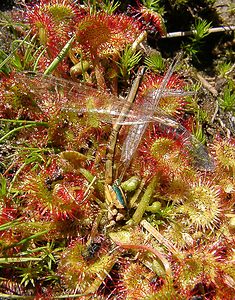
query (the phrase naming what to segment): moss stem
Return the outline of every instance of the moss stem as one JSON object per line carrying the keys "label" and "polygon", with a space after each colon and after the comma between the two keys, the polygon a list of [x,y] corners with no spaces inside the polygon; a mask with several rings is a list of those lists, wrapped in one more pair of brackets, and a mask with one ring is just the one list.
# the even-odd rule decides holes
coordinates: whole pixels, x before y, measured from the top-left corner
{"label": "moss stem", "polygon": [[141,221],[144,213],[148,206],[153,194],[155,191],[158,181],[159,177],[155,175],[151,180],[146,189],[144,194],[141,199],[139,204],[132,218],[134,224],[139,224]]}

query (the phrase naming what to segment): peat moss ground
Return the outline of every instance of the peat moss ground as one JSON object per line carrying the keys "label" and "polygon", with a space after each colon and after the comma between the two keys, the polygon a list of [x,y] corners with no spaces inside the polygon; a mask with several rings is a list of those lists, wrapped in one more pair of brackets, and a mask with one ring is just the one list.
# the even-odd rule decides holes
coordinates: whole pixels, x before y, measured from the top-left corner
{"label": "peat moss ground", "polygon": [[[0,97],[0,299],[168,299],[222,299],[231,300],[235,298],[234,238],[235,227],[235,142],[234,27],[234,4],[230,1],[142,1],[138,3],[123,1],[115,8],[116,1],[85,1],[78,3],[66,0],[24,2],[15,9],[1,14],[0,63],[1,74]],[[156,110],[157,122],[150,122],[132,156],[126,160],[139,135],[135,135],[124,152],[130,128],[139,132],[146,119],[142,115],[150,115],[152,110]],[[192,31],[188,36],[169,38],[165,33]],[[158,89],[162,90],[157,108],[150,106]],[[127,96],[136,103],[130,109],[124,100]],[[172,73],[172,61],[180,57]],[[210,28],[225,28],[210,34]],[[144,75],[140,76],[141,66],[145,66]]]}

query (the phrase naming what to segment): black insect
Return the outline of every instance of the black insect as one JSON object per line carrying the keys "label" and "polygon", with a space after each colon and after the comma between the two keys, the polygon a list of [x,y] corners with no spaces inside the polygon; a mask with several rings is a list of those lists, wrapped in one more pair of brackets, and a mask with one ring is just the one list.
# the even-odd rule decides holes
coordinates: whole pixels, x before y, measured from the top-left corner
{"label": "black insect", "polygon": [[48,190],[51,191],[53,188],[52,184],[57,181],[61,180],[65,177],[64,176],[61,171],[62,170],[58,169],[52,174],[52,176],[46,178],[45,183],[46,185]]}
{"label": "black insect", "polygon": [[101,246],[101,242],[91,242],[87,248],[82,254],[82,257],[83,255],[84,259],[89,260],[93,259],[96,255],[99,250],[100,250]]}

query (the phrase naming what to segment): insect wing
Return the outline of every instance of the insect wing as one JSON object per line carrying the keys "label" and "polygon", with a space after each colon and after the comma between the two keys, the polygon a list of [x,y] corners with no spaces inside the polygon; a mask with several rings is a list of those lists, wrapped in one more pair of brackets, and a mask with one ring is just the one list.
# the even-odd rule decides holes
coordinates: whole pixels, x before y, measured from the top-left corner
{"label": "insect wing", "polygon": [[213,159],[210,157],[206,148],[201,142],[182,125],[174,119],[167,116],[162,112],[160,116],[160,112],[156,118],[157,119],[157,127],[160,131],[164,132],[164,136],[168,134],[176,140],[181,140],[183,144],[183,147],[187,150],[187,154],[192,158],[193,164],[196,168],[202,170],[213,171],[215,167]]}
{"label": "insect wing", "polygon": [[[71,113],[72,112],[81,115],[87,113],[96,115],[98,119],[108,123],[113,123],[117,122],[118,117],[122,115],[125,119],[117,124],[126,125],[130,125],[147,123],[155,120],[151,116],[153,113],[153,108],[154,104],[153,95],[150,97],[146,97],[144,106],[142,107],[138,104],[134,103],[131,109],[127,113],[123,113],[123,107],[129,106],[129,103],[104,91],[100,91],[88,84],[84,83],[73,82],[69,80],[53,77],[55,76],[46,76],[42,74],[33,74],[29,72],[19,73],[14,75],[16,82],[22,83],[28,91],[32,92],[41,111],[50,115],[50,110],[56,109],[60,109],[65,112]],[[162,95],[163,97],[174,96],[184,96],[189,93],[182,90],[175,90],[167,89]],[[155,97],[158,90],[154,90]]]}
{"label": "insect wing", "polygon": [[[123,110],[124,105],[130,105],[124,101],[106,92],[100,91],[87,84],[74,82],[67,80],[41,74],[33,74],[27,72],[25,73],[19,73],[14,75],[16,82],[22,83],[28,91],[32,92],[36,98],[36,103],[42,112],[46,112],[49,116],[50,110],[57,109],[67,112],[75,112],[78,114],[88,113],[97,114],[102,121],[110,123],[115,123]],[[139,144],[143,134],[146,129],[149,122],[157,122],[161,130],[173,132],[177,138],[184,138],[186,147],[194,158],[197,167],[208,170],[213,170],[214,166],[213,162],[209,156],[205,147],[185,128],[179,123],[165,114],[160,108],[156,107],[153,109],[154,105],[159,101],[159,97],[178,96],[185,96],[194,94],[194,93],[181,90],[162,89],[150,92],[146,98],[143,107],[136,103],[134,103],[131,109],[124,116],[125,120],[120,123],[123,125],[133,125],[132,130],[123,145],[123,161],[130,160],[137,148]],[[169,77],[169,73],[164,82],[165,86]]]}
{"label": "insect wing", "polygon": [[42,74],[31,75],[33,74],[27,72],[25,73],[20,73],[15,75],[16,81],[24,84],[27,89],[28,90],[33,93],[36,98],[38,105],[42,105],[42,102],[45,102],[47,106],[54,104],[57,107],[65,110],[75,110],[79,113],[83,113],[93,109],[93,112],[96,112],[96,109],[107,110],[112,103],[119,100],[117,97],[110,95],[112,94],[105,93],[94,88],[90,85],[83,83],[74,82],[67,80],[58,78],[51,76],[45,76]]}
{"label": "insect wing", "polygon": [[[146,95],[143,105],[144,110],[149,111],[145,115],[146,122],[151,121],[154,114],[158,106],[158,104],[166,89],[169,81],[174,71],[175,67],[179,60],[181,55],[173,61],[166,73],[162,81],[158,90],[154,90]],[[126,170],[134,154],[137,149],[147,127],[146,125],[136,125],[130,129],[125,141],[124,142],[121,157],[121,159],[124,165],[124,170]]]}
{"label": "insect wing", "polygon": [[[153,100],[155,91],[149,93],[145,100],[146,102],[142,112],[142,116],[139,117],[144,123],[140,124],[133,125],[127,136],[123,144],[122,150],[121,159],[124,165],[128,165],[131,159],[139,145],[146,129],[147,129],[148,123],[152,122],[156,122],[159,130],[169,134],[175,138],[173,139],[179,139],[184,141],[184,146],[191,157],[192,157],[195,167],[199,169],[212,171],[214,168],[214,164],[207,151],[205,146],[201,143],[183,126],[173,118],[166,114],[163,110],[158,107],[156,107],[154,112],[151,106],[154,100]],[[139,108],[135,109],[135,103],[132,108],[131,114],[133,110],[137,116],[137,109]],[[166,89],[166,93],[168,92]]]}
{"label": "insect wing", "polygon": [[127,125],[140,124],[147,121],[141,116],[142,112],[137,104],[133,109],[127,113],[123,113],[123,107],[130,105],[124,100],[120,100],[119,98],[108,93],[97,89],[85,83],[78,83],[67,80],[41,74],[32,75],[31,73],[27,72],[25,73],[19,73],[14,76],[16,83],[22,84],[21,88],[28,92],[32,93],[36,103],[42,112],[49,116],[55,110],[59,110],[63,111],[66,117],[66,113],[75,113],[79,115],[88,114],[96,115],[98,119],[108,123],[115,123],[121,114],[126,119],[119,123],[122,125]]}

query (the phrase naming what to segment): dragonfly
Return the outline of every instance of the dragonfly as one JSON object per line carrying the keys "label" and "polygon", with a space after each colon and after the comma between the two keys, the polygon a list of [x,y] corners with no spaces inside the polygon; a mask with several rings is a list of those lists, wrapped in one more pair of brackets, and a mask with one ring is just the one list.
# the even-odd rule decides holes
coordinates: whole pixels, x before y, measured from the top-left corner
{"label": "dragonfly", "polygon": [[[164,77],[159,89],[152,90],[145,98],[144,105],[133,103],[130,108],[130,103],[112,94],[96,89],[91,85],[54,77],[50,75],[37,74],[33,74],[29,72],[15,74],[15,81],[20,83],[27,88],[27,90],[34,94],[37,107],[43,112],[49,116],[53,108],[67,113],[74,112],[79,117],[86,115],[92,115],[92,121],[96,120],[113,124],[128,125],[130,129],[128,134],[122,145],[121,162],[124,171],[126,171],[137,149],[149,123],[156,122],[171,132],[173,132],[178,136],[183,137],[186,142],[186,146],[193,158],[197,167],[206,170],[214,170],[213,162],[208,153],[205,146],[200,143],[188,130],[177,121],[168,115],[158,107],[159,100],[164,97],[175,96],[188,96],[190,92],[165,88],[174,70],[175,63],[173,63]],[[123,170],[122,176],[125,174]]]}
{"label": "dragonfly", "polygon": [[148,126],[148,122],[152,121],[153,117],[157,123],[158,122],[165,131],[167,131],[167,127],[174,131],[175,136],[178,136],[185,141],[185,144],[193,158],[196,166],[199,168],[207,170],[212,170],[214,167],[213,163],[207,152],[205,147],[184,127],[178,122],[172,118],[163,113],[158,107],[159,102],[162,97],[173,96],[179,96],[183,97],[189,95],[194,95],[194,92],[189,92],[181,90],[175,90],[167,89],[167,85],[181,57],[181,52],[173,61],[167,71],[161,83],[159,88],[151,91],[145,96],[144,109],[148,114],[142,113],[145,118],[145,122],[138,124],[133,125],[131,129],[130,129],[122,147],[121,160],[123,162],[124,168],[120,177],[122,178],[133,157],[135,152],[138,147],[145,132]]}

